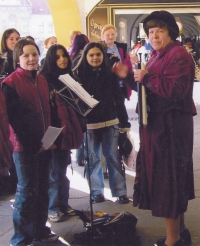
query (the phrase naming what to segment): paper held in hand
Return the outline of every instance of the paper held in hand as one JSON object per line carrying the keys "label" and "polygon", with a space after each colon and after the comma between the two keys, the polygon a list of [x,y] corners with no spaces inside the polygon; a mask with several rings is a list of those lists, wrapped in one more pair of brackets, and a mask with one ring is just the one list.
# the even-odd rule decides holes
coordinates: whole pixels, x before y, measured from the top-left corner
{"label": "paper held in hand", "polygon": [[92,108],[98,104],[100,102],[93,98],[92,97],[86,90],[85,92],[84,88],[77,82],[68,74],[64,74],[59,76],[59,80],[60,80],[70,89],[83,101],[91,108]]}
{"label": "paper held in hand", "polygon": [[65,127],[60,128],[56,128],[56,127],[49,126],[43,137],[41,141],[42,141],[43,146],[45,150],[49,149],[51,146],[55,141],[63,129]]}

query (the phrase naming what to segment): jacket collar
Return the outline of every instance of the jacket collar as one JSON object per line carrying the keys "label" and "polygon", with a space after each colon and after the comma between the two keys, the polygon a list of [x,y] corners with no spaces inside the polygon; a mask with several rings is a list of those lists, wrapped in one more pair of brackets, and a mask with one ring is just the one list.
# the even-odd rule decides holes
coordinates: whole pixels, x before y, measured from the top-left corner
{"label": "jacket collar", "polygon": [[20,67],[17,67],[16,69],[16,73],[17,72],[28,78],[33,80],[33,78],[34,80],[37,74],[37,71],[35,70],[36,71],[31,71],[25,70]]}
{"label": "jacket collar", "polygon": [[151,54],[153,56],[161,57],[162,56],[172,48],[177,46],[181,46],[180,40],[179,42],[178,40],[176,41],[175,42],[168,45],[161,50],[159,51],[153,50]]}

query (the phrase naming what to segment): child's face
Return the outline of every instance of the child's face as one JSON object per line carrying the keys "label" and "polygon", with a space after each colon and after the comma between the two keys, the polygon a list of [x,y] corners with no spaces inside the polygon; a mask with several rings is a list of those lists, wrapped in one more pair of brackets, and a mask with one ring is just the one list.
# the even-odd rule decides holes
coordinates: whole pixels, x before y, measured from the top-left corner
{"label": "child's face", "polygon": [[88,52],[86,56],[86,59],[89,64],[90,65],[95,68],[100,66],[102,64],[103,60],[103,54],[99,48],[95,47],[93,48],[91,48]]}
{"label": "child's face", "polygon": [[39,54],[35,46],[33,45],[25,45],[23,48],[23,53],[19,58],[19,63],[20,67],[26,70],[32,71],[37,70],[39,59]]}
{"label": "child's face", "polygon": [[51,37],[48,41],[48,42],[45,47],[45,48],[49,49],[52,45],[57,44],[57,39],[55,37]]}
{"label": "child's face", "polygon": [[68,59],[65,55],[62,49],[58,49],[56,52],[57,61],[57,65],[60,69],[64,69],[67,68],[68,64]]}
{"label": "child's face", "polygon": [[8,49],[13,51],[14,47],[16,43],[20,38],[19,34],[15,32],[11,33],[10,35],[6,40],[6,45]]}
{"label": "child's face", "polygon": [[103,36],[102,34],[103,39],[108,46],[111,45],[113,45],[115,40],[116,40],[116,31],[112,28],[111,28],[107,30],[103,33]]}

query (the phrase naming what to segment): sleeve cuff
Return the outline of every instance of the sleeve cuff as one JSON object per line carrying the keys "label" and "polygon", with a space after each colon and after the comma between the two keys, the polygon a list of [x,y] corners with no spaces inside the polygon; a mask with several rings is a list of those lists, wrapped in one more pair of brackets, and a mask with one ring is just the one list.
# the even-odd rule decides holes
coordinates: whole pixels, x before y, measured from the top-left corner
{"label": "sleeve cuff", "polygon": [[120,133],[129,132],[130,132],[130,128],[120,128],[119,131],[120,129]]}

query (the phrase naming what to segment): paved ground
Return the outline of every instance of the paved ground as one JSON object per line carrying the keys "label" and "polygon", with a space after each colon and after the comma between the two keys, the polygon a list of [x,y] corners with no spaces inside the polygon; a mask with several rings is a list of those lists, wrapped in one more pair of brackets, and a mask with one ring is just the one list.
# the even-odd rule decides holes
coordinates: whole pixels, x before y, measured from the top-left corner
{"label": "paved ground", "polygon": [[[102,211],[108,213],[119,212],[123,211],[130,212],[138,218],[136,233],[140,238],[140,246],[152,246],[158,238],[165,236],[165,228],[164,219],[152,217],[150,212],[137,209],[132,207],[132,203],[121,205],[114,199],[111,196],[107,180],[105,180],[105,192],[106,202],[94,204],[93,207],[93,211]],[[200,246],[200,164],[200,83],[195,83],[195,87],[194,100],[198,111],[198,115],[194,117],[194,126],[195,131],[194,136],[194,165],[195,187],[196,199],[189,202],[189,206],[186,215],[186,223],[192,235],[192,246]],[[70,198],[69,202],[72,207],[79,210],[90,210],[89,199],[89,190],[86,181],[83,176],[83,167],[80,167],[73,161],[73,175],[70,166],[68,169],[68,175],[71,181]],[[52,246],[71,245],[78,246],[83,244],[73,242],[75,233],[79,234],[86,231],[81,220],[75,216],[71,216],[67,221],[58,223],[48,223],[53,232],[57,233],[60,237],[58,243],[51,243]],[[14,196],[7,196],[5,197],[0,197],[0,246],[9,246],[9,241],[13,232],[12,219],[12,207]],[[134,94],[130,102],[127,103],[127,108],[132,126],[131,130],[134,137],[136,150],[138,149],[138,127],[137,116],[134,111],[136,100],[136,95]],[[132,199],[134,176],[134,171],[127,170],[126,173],[128,192],[128,196]],[[44,243],[38,243],[34,245],[47,245]],[[96,246],[96,243],[92,242],[90,246]],[[102,242],[100,245],[104,245]]]}

